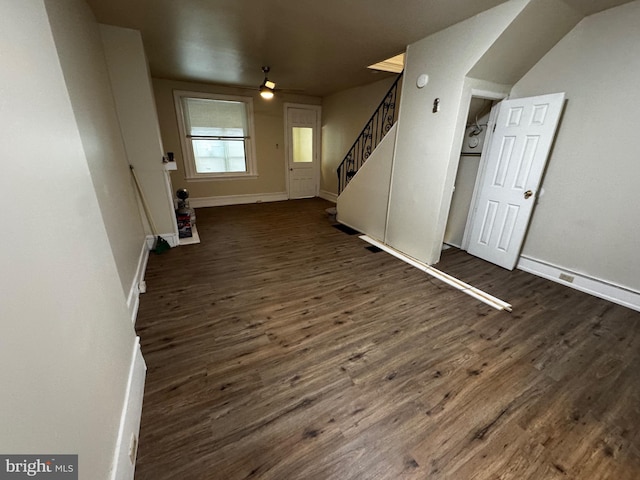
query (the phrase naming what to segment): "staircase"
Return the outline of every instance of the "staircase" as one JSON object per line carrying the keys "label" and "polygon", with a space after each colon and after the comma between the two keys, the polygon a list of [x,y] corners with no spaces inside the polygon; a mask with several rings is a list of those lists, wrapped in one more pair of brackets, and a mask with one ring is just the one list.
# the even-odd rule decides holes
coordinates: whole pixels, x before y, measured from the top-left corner
{"label": "staircase", "polygon": [[337,169],[338,181],[338,194],[342,193],[345,187],[354,176],[397,120],[399,107],[399,89],[402,73],[400,73],[394,82],[378,107],[371,117]]}

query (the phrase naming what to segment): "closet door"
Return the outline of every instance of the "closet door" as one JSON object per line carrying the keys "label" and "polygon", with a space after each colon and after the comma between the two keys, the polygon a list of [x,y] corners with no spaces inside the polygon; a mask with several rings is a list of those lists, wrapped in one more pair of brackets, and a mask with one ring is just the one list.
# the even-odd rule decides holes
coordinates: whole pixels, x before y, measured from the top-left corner
{"label": "closet door", "polygon": [[555,135],[564,103],[565,93],[502,101],[497,116],[495,131],[491,139],[479,187],[476,206],[473,212],[472,228],[468,252],[510,270],[515,267],[520,254],[545,167]]}

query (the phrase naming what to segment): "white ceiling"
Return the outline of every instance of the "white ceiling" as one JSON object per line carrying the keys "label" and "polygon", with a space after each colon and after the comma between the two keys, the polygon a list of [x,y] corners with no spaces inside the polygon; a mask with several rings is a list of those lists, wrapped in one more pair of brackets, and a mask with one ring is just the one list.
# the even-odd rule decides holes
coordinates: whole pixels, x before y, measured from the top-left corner
{"label": "white ceiling", "polygon": [[[320,96],[380,79],[389,74],[372,72],[366,66],[403,52],[407,45],[507,0],[91,0],[86,0],[101,23],[141,30],[153,77],[229,85],[256,87],[263,81],[262,65],[271,66],[270,79],[276,82],[278,88],[298,90],[302,93]],[[625,0],[562,0],[585,15],[630,1]]]}

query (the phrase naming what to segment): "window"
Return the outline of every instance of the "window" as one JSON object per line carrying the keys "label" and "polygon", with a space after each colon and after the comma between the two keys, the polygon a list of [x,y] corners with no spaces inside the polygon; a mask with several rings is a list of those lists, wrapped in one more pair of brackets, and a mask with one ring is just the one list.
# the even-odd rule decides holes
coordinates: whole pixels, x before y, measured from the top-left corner
{"label": "window", "polygon": [[292,138],[293,152],[292,159],[294,163],[309,163],[313,162],[313,128],[309,127],[292,127]]}
{"label": "window", "polygon": [[257,176],[253,135],[253,110],[252,98],[179,91],[175,91],[174,94],[183,151],[186,175],[188,179],[234,178]]}

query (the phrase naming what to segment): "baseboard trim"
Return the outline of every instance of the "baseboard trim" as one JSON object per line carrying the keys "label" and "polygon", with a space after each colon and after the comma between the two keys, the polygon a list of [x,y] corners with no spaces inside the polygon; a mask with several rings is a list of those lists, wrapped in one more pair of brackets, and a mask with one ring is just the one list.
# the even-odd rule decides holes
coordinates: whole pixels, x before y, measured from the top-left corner
{"label": "baseboard trim", "polygon": [[134,345],[129,373],[116,445],[111,476],[111,480],[133,480],[142,409],[146,371],[146,365],[140,349],[140,338],[136,337]]}
{"label": "baseboard trim", "polygon": [[[640,312],[640,292],[593,277],[583,274],[545,262],[521,255],[517,268],[527,272],[555,282],[612,302]],[[560,278],[561,274],[573,277],[573,282],[566,281]]]}
{"label": "baseboard trim", "polygon": [[160,234],[160,236],[166,240],[172,248],[177,247],[179,244],[179,235],[175,233],[168,233],[166,234]]}
{"label": "baseboard trim", "polygon": [[334,203],[338,203],[337,202],[338,195],[334,193],[322,190],[320,190],[318,196],[321,198]]}
{"label": "baseboard trim", "polygon": [[452,276],[403,253],[385,244],[366,235],[362,235],[358,237],[366,242],[371,244],[399,259],[462,292],[498,310],[512,311],[512,305],[499,299]]}
{"label": "baseboard trim", "polygon": [[149,255],[148,238],[146,238],[142,245],[141,252],[139,257],[135,275],[130,288],[127,300],[127,305],[132,323],[135,324],[139,305],[140,286],[144,279],[147,264]]}
{"label": "baseboard trim", "polygon": [[288,196],[286,192],[278,192],[276,193],[270,193],[254,194],[208,197],[190,198],[189,201],[191,208],[196,208],[222,206],[246,204],[268,202],[272,202],[288,200]]}

